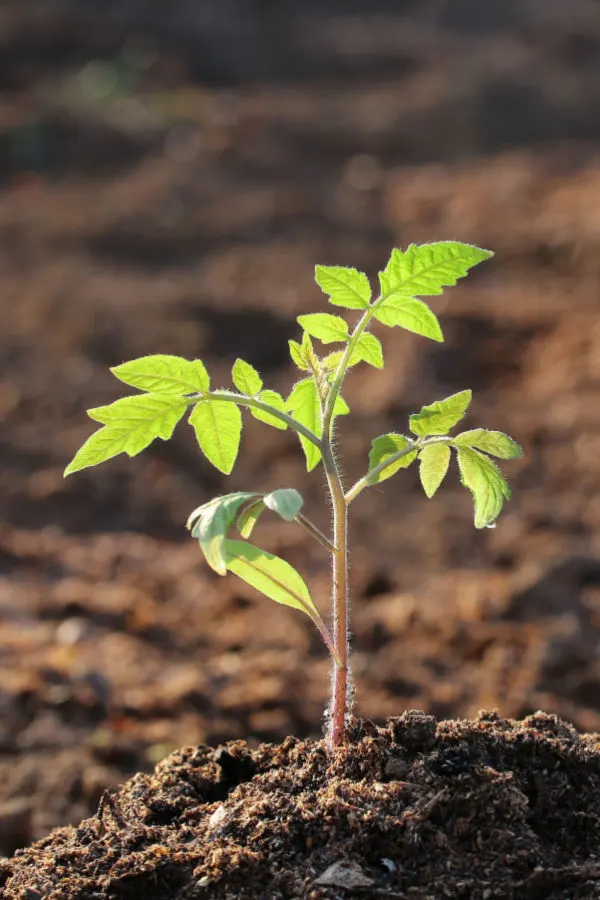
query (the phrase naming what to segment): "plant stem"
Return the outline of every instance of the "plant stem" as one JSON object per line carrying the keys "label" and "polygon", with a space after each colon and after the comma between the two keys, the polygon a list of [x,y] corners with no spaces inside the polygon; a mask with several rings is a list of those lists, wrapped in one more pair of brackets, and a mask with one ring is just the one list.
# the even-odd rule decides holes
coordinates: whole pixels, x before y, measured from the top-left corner
{"label": "plant stem", "polygon": [[416,441],[410,443],[407,447],[389,456],[357,481],[345,494],[345,501],[348,506],[356,497],[365,488],[377,483],[378,476],[398,460],[420,449],[427,442],[421,441]]}
{"label": "plant stem", "polygon": [[321,532],[308,518],[301,513],[298,513],[295,518],[297,522],[303,526],[329,553],[333,554],[335,551],[335,545],[330,541],[328,537]]}
{"label": "plant stem", "polygon": [[330,728],[328,738],[330,746],[340,746],[344,740],[349,688],[348,658],[349,654],[349,633],[348,629],[349,601],[347,563],[347,510],[343,487],[333,452],[329,440],[325,439],[323,443],[323,462],[333,506],[333,541],[334,547],[332,551],[333,583],[333,633],[337,658],[334,662],[332,681],[332,696],[330,710]]}

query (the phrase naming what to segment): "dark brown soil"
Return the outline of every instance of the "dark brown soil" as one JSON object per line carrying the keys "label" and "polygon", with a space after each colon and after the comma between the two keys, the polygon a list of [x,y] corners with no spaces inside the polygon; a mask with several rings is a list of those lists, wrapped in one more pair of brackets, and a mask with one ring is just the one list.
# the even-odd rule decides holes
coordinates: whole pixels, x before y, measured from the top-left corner
{"label": "dark brown soil", "polygon": [[330,753],[322,743],[287,738],[281,745],[263,745],[253,751],[242,740],[214,749],[205,746],[185,747],[161,761],[152,775],[137,775],[116,792],[104,794],[98,813],[75,828],[64,828],[0,867],[6,900],[88,900],[92,898],[144,898],[148,900],[210,900],[220,898],[309,898],[375,897],[549,900],[600,896],[600,863],[597,852],[600,821],[600,743],[595,735],[582,736],[559,718],[539,713],[520,722],[481,712],[475,721],[441,721],[412,710],[380,727],[355,720],[347,747]]}
{"label": "dark brown soil", "polygon": [[[481,425],[509,431],[525,447],[525,459],[505,467],[515,494],[495,531],[474,532],[469,498],[455,476],[428,502],[411,470],[360,497],[352,511],[353,664],[359,713],[379,722],[415,705],[443,720],[493,707],[518,720],[542,708],[571,721],[579,732],[600,732],[600,52],[600,5],[592,2],[429,0],[382,5],[381,14],[338,14],[313,29],[307,16],[251,58],[242,57],[248,34],[218,33],[239,68],[223,78],[226,57],[185,24],[185,39],[165,26],[164,3],[144,27],[145,3],[100,5],[92,2],[13,0],[0,8],[0,829],[0,854],[7,855],[95,812],[104,791],[153,766],[176,748],[244,739],[253,753],[261,742],[321,737],[330,666],[309,622],[208,571],[183,526],[190,510],[219,491],[297,486],[311,516],[326,529],[329,515],[319,474],[307,475],[293,438],[249,420],[233,477],[225,480],[201,460],[190,429],[181,426],[173,441],[63,481],[64,465],[92,429],[83,411],[120,396],[107,367],[145,353],[164,352],[204,358],[216,383],[228,384],[232,361],[240,355],[260,368],[269,386],[285,391],[294,377],[286,352],[297,314],[326,308],[311,278],[315,262],[355,265],[375,275],[394,245],[453,237],[493,248],[498,255],[443,298],[432,298],[447,337],[442,347],[393,330],[381,334],[387,359],[383,373],[357,369],[347,383],[353,419],[340,425],[346,480],[362,475],[372,436],[406,428],[406,415],[423,404],[469,386],[475,391],[469,426]],[[256,540],[301,568],[321,609],[328,609],[328,563],[302,533],[265,520]],[[545,867],[583,866],[585,839],[571,861],[539,857]],[[368,876],[384,886],[377,856],[361,863]],[[587,896],[574,868],[564,897]],[[546,813],[559,831],[565,794]],[[104,801],[106,834],[118,825]],[[449,822],[469,817],[445,807]],[[320,860],[310,880],[328,868]],[[255,68],[267,59],[267,78]]]}

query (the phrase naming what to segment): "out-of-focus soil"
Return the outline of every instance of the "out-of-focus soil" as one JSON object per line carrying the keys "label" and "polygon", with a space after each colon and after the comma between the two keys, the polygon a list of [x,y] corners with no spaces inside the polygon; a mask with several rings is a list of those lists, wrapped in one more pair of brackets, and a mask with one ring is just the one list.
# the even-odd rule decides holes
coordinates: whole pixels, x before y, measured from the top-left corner
{"label": "out-of-focus soil", "polygon": [[[354,417],[339,426],[347,480],[362,475],[372,436],[387,430],[405,430],[409,411],[468,386],[475,394],[468,423],[508,431],[525,447],[524,460],[505,467],[515,495],[495,531],[474,531],[469,496],[454,477],[428,502],[412,470],[361,496],[352,509],[353,664],[359,711],[377,720],[417,705],[438,716],[471,715],[484,706],[518,718],[539,708],[558,713],[586,732],[600,730],[600,120],[600,6],[582,1],[569,4],[494,4],[511,21],[473,28],[468,4],[422,4],[402,17],[344,17],[322,26],[315,45],[346,64],[305,78],[212,85],[160,38],[131,32],[95,50],[93,27],[79,34],[63,11],[52,27],[27,20],[26,4],[5,5],[0,21],[7,62],[0,66],[0,727],[0,852],[8,855],[52,829],[94,813],[102,792],[184,744],[319,736],[328,687],[328,661],[308,621],[208,572],[183,526],[190,510],[219,491],[296,486],[322,528],[329,516],[319,472],[307,475],[293,438],[250,420],[233,477],[223,479],[200,458],[190,429],[182,425],[170,443],[157,442],[137,460],[119,459],[63,481],[62,469],[92,428],[83,411],[123,394],[107,367],[149,352],[176,353],[205,360],[216,383],[227,384],[232,361],[240,355],[259,367],[270,387],[285,391],[293,377],[286,341],[297,333],[296,314],[326,308],[311,278],[315,262],[355,265],[374,275],[394,245],[437,239],[465,239],[496,250],[496,258],[434,303],[447,337],[443,346],[391,330],[382,332],[387,367],[353,372],[346,392]],[[303,570],[322,609],[328,602],[328,563],[302,533],[266,520],[256,538]],[[357,60],[357,77],[348,76],[349,46]]]}

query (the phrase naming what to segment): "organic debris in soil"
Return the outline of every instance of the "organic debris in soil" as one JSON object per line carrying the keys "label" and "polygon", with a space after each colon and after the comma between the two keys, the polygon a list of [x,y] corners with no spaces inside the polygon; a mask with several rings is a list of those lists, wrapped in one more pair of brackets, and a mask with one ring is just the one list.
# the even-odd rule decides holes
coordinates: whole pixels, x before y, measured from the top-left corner
{"label": "organic debris in soil", "polygon": [[510,898],[546,900],[600,896],[600,862],[597,857],[600,822],[600,743],[596,735],[581,735],[556,716],[538,713],[518,722],[484,711],[473,721],[441,721],[419,711],[409,711],[380,728],[365,720],[353,720],[347,746],[330,752],[324,743],[287,738],[281,745],[263,745],[252,752],[243,741],[231,742],[215,750],[203,745],[181,749],[160,762],[152,775],[138,774],[115,793],[105,794],[96,815],[75,827],[62,828],[0,866],[0,883],[8,900],[83,900],[89,898],[143,898],[147,900],[208,900],[220,898],[340,898],[344,897],[447,898]]}

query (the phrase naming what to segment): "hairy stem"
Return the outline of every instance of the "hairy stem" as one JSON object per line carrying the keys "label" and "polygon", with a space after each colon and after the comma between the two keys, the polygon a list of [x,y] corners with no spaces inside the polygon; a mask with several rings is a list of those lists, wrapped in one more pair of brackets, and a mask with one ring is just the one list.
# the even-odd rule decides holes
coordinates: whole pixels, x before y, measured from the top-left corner
{"label": "hairy stem", "polygon": [[329,553],[333,554],[335,551],[335,546],[326,535],[325,535],[305,516],[301,513],[298,513],[294,519],[305,528]]}

